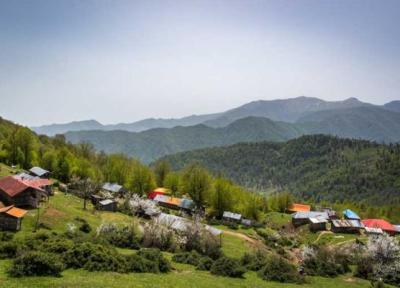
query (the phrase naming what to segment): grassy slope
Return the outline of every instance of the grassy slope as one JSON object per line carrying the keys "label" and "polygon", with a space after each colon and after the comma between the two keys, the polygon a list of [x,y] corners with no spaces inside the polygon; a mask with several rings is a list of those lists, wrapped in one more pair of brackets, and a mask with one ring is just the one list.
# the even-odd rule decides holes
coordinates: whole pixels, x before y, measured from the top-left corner
{"label": "grassy slope", "polygon": [[[122,274],[107,272],[89,272],[82,270],[65,270],[60,278],[48,277],[35,277],[13,278],[8,277],[6,271],[10,264],[11,260],[0,260],[0,287],[79,287],[83,288],[88,287],[215,287],[264,287],[268,288],[281,287],[302,287],[306,288],[319,287],[347,287],[351,288],[364,287],[369,287],[369,282],[347,276],[333,279],[314,277],[308,279],[309,283],[301,286],[266,282],[257,277],[255,272],[247,272],[244,279],[236,279],[214,276],[207,272],[197,271],[191,266],[172,262],[174,271],[168,274]],[[81,199],[58,192],[55,196],[51,197],[49,202],[43,205],[40,211],[40,221],[53,230],[59,232],[65,231],[68,223],[80,224],[75,218],[80,217],[86,219],[94,229],[104,221],[114,221],[120,223],[130,223],[136,219],[120,213],[102,212],[94,211],[92,206],[88,204],[88,210],[84,211]],[[228,256],[238,258],[251,248],[245,241],[230,235],[222,235],[223,250]],[[23,221],[22,230],[18,232],[17,237],[32,233],[37,217],[37,210],[30,210]],[[287,215],[275,213],[270,215],[270,220],[282,224],[289,219]],[[232,230],[225,227],[217,227],[245,234],[251,237],[256,235],[253,229],[246,230],[242,229]],[[134,253],[128,249],[119,249],[121,253]],[[2,166],[2,171],[8,171],[7,166]],[[167,252],[167,257],[172,257]]]}

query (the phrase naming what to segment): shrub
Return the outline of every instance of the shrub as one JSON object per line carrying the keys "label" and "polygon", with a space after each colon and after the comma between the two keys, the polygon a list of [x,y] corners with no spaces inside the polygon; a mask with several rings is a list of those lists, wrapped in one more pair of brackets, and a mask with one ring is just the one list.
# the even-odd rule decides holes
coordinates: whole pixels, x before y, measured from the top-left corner
{"label": "shrub", "polygon": [[257,253],[246,253],[242,256],[241,260],[241,264],[249,270],[254,271],[258,271],[266,265],[268,259],[266,255],[260,251],[255,252]]}
{"label": "shrub", "polygon": [[305,272],[310,275],[315,275],[329,277],[334,277],[340,274],[350,272],[349,262],[347,256],[339,251],[329,249],[326,247],[320,246],[322,247],[305,248],[303,255],[304,259],[303,264],[304,264]]}
{"label": "shrub", "polygon": [[159,249],[151,248],[141,248],[137,253],[138,256],[143,257],[143,258],[156,263],[158,268],[158,271],[164,273],[164,272],[168,272],[171,270],[171,266],[169,262],[162,254]]}
{"label": "shrub", "polygon": [[103,250],[98,249],[91,254],[87,260],[87,261],[83,267],[85,270],[92,271],[105,271],[124,272],[126,269],[126,265],[125,258],[116,253],[110,254],[109,251]]}
{"label": "shrub", "polygon": [[48,275],[55,276],[60,276],[60,274],[63,270],[64,266],[59,257],[53,254],[45,253],[41,252],[33,251],[24,254],[16,258],[8,271],[11,277],[34,276],[44,276]]}
{"label": "shrub", "polygon": [[246,270],[242,265],[241,267],[239,260],[234,259],[223,256],[214,262],[211,267],[210,271],[212,274],[231,277],[242,277]]}
{"label": "shrub", "polygon": [[196,267],[197,270],[209,271],[211,268],[214,262],[210,257],[201,257],[198,264]]}
{"label": "shrub", "polygon": [[180,263],[192,265],[196,266],[198,265],[200,260],[202,257],[199,253],[195,251],[190,251],[192,252],[184,252],[175,254],[172,258],[173,261]]}
{"label": "shrub", "polygon": [[156,220],[153,221],[149,223],[147,223],[144,227],[143,239],[142,243],[144,247],[150,247],[157,248],[164,251],[176,251],[176,235],[173,230],[163,225]]}
{"label": "shrub", "polygon": [[85,243],[76,244],[70,249],[63,254],[63,257],[64,261],[68,268],[83,268],[86,263],[88,262],[89,258],[93,255],[98,251],[105,253],[113,253],[107,249],[103,246],[94,244],[87,242],[83,242]]}
{"label": "shrub", "polygon": [[275,281],[285,283],[303,283],[304,279],[300,276],[297,270],[296,266],[290,263],[286,260],[281,257],[277,256],[273,256],[267,260],[266,265],[260,270],[258,274],[262,279],[270,281]]}
{"label": "shrub", "polygon": [[365,279],[372,279],[373,275],[373,263],[371,259],[366,257],[362,257],[358,260],[356,269],[354,275],[357,277]]}
{"label": "shrub", "polygon": [[14,234],[10,232],[0,232],[0,241],[9,241],[13,239],[14,238]]}
{"label": "shrub", "polygon": [[126,265],[126,272],[147,273],[158,273],[159,271],[158,263],[157,262],[146,259],[136,254],[131,255],[125,256],[127,258],[125,259]]}
{"label": "shrub", "polygon": [[3,242],[5,243],[0,243],[0,257],[1,259],[10,258],[14,258],[17,254],[19,246],[18,245],[16,242]]}
{"label": "shrub", "polygon": [[79,228],[80,231],[86,233],[90,233],[92,229],[90,225],[86,222],[84,222]]}

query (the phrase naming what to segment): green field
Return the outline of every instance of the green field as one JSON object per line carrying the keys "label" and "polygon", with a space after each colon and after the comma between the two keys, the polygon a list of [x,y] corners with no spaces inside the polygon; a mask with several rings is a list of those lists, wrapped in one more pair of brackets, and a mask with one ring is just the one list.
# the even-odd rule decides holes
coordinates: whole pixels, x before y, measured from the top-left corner
{"label": "green field", "polygon": [[6,287],[10,288],[19,287],[78,287],[82,288],[103,287],[176,287],[204,287],[208,288],[215,287],[246,287],[250,288],[263,287],[268,288],[291,287],[318,288],[335,288],[339,287],[348,288],[365,288],[370,287],[370,282],[346,276],[332,279],[328,278],[314,277],[308,279],[308,284],[298,285],[284,284],[272,282],[267,282],[260,279],[255,272],[250,272],[246,273],[244,279],[238,279],[213,276],[208,272],[200,271],[196,271],[193,266],[173,263],[174,271],[167,274],[152,274],[148,273],[136,274],[122,274],[107,272],[88,272],[84,270],[68,270],[63,272],[61,277],[57,278],[51,277],[39,277],[9,278],[6,274],[6,269],[10,262],[3,260],[0,263],[0,287]]}

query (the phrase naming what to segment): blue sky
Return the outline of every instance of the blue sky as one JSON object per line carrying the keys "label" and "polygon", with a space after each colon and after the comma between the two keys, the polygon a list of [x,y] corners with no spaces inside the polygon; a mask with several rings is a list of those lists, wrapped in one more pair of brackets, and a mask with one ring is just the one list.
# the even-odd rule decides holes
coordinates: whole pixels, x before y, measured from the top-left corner
{"label": "blue sky", "polygon": [[286,1],[236,0],[222,1],[72,1],[53,0],[49,1],[0,1],[0,116],[27,125],[35,125],[76,120],[96,119],[104,123],[130,122],[149,117],[177,117],[222,111],[258,99],[290,98],[304,95],[330,100],[340,100],[354,96],[363,101],[380,104],[400,98],[400,1],[316,1],[298,0]]}

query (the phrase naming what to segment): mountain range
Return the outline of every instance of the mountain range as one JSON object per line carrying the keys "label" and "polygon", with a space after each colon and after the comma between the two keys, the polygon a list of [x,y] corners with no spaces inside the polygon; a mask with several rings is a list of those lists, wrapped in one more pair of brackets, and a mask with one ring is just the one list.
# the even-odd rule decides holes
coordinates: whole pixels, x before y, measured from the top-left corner
{"label": "mountain range", "polygon": [[230,145],[241,142],[274,141],[285,141],[305,135],[316,134],[327,134],[347,138],[363,139],[378,142],[395,143],[400,141],[400,114],[397,110],[400,102],[394,101],[381,106],[365,103],[353,98],[342,101],[329,102],[317,98],[303,97],[282,100],[256,101],[221,113],[202,115],[195,115],[177,119],[147,119],[129,124],[103,125],[93,120],[36,128],[35,132],[53,135],[64,131],[67,140],[73,143],[86,142],[92,143],[96,149],[111,153],[125,153],[147,163],[169,154],[201,148]]}
{"label": "mountain range", "polygon": [[211,114],[199,115],[193,115],[181,118],[173,119],[160,119],[150,118],[131,123],[110,124],[104,125],[95,120],[76,121],[63,124],[55,124],[33,127],[32,128],[36,133],[51,136],[58,134],[63,134],[70,131],[95,130],[102,130],[106,131],[115,130],[122,130],[132,132],[138,132],[156,128],[172,128],[178,126],[191,126],[199,124],[204,124],[211,127],[223,127],[239,119],[251,116],[260,117],[265,117],[275,121],[281,121],[293,123],[302,117],[310,113],[318,111],[334,109],[340,109],[365,106],[371,106],[380,107],[399,112],[399,103],[391,102],[383,106],[374,105],[362,102],[355,98],[350,98],[343,101],[325,101],[317,98],[300,96],[296,98],[273,100],[263,100],[251,102],[241,106],[224,112]]}

